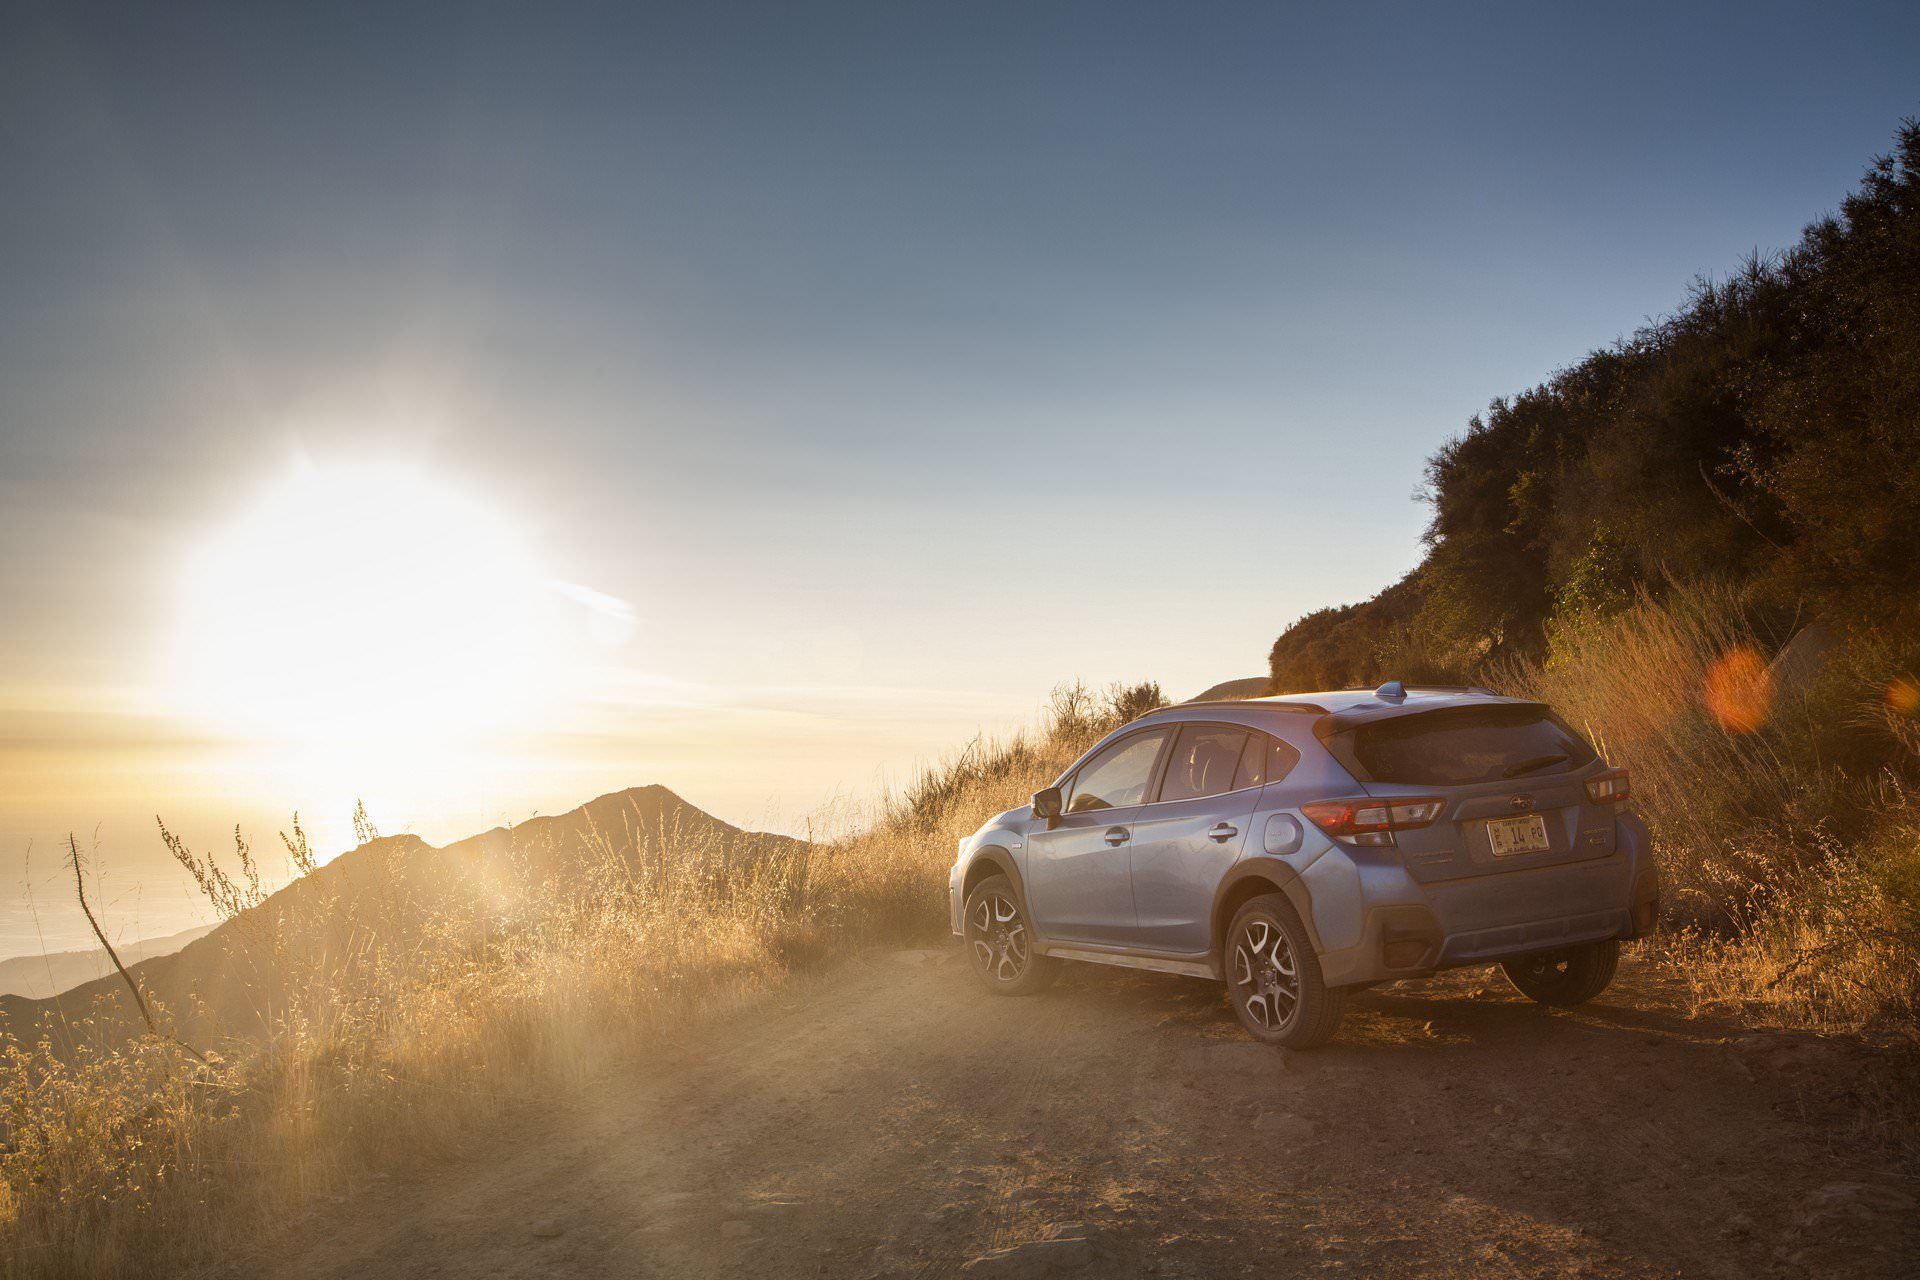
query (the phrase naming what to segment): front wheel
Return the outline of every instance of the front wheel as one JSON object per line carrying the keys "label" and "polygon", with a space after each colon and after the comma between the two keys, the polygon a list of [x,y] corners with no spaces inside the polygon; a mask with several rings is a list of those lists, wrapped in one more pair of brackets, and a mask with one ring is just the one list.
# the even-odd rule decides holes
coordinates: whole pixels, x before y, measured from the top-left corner
{"label": "front wheel", "polygon": [[1502,969],[1514,987],[1537,1003],[1557,1007],[1576,1006],[1594,998],[1607,988],[1615,975],[1619,952],[1619,941],[1610,940],[1503,962]]}
{"label": "front wheel", "polygon": [[1253,897],[1236,912],[1227,934],[1224,957],[1230,1002],[1243,1026],[1254,1038],[1266,1043],[1302,1050],[1320,1045],[1332,1037],[1345,1012],[1346,989],[1326,987],[1312,943],[1290,902],[1280,893]]}
{"label": "front wheel", "polygon": [[1038,954],[1022,902],[1009,877],[997,873],[980,881],[968,895],[965,908],[965,940],[973,974],[990,992],[1003,995],[1028,995],[1042,990],[1056,978],[1061,962]]}

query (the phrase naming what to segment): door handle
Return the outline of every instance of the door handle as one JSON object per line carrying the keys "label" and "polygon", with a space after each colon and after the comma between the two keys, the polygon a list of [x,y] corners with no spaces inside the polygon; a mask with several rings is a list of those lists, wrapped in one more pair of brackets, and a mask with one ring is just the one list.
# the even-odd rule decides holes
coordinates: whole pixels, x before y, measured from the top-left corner
{"label": "door handle", "polygon": [[1104,836],[1105,842],[1111,846],[1118,846],[1126,843],[1129,839],[1129,831],[1123,827],[1114,827],[1107,830]]}
{"label": "door handle", "polygon": [[1238,834],[1238,828],[1224,821],[1217,824],[1208,831],[1209,837],[1218,842],[1223,842],[1230,839]]}

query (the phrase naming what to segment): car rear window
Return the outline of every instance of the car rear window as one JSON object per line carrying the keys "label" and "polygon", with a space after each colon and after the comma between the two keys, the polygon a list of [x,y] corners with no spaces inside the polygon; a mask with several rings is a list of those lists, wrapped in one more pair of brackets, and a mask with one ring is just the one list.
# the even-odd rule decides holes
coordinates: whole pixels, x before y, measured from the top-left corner
{"label": "car rear window", "polygon": [[1158,795],[1162,802],[1199,798],[1228,792],[1235,788],[1235,778],[1250,732],[1237,726],[1195,723],[1182,725]]}
{"label": "car rear window", "polygon": [[1258,731],[1251,731],[1234,784],[1238,789],[1281,781],[1299,760],[1299,752],[1292,746]]}
{"label": "car rear window", "polygon": [[1517,705],[1447,708],[1360,725],[1335,737],[1346,741],[1329,743],[1361,781],[1440,786],[1463,785],[1546,775],[1583,767],[1596,759],[1593,748],[1544,707]]}

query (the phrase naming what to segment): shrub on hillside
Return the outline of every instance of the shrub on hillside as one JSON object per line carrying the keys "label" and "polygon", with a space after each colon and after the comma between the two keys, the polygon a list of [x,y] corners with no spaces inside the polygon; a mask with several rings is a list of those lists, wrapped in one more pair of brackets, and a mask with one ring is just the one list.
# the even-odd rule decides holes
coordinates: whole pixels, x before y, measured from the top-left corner
{"label": "shrub on hillside", "polygon": [[1892,154],[1875,161],[1836,217],[1813,223],[1795,247],[1773,258],[1752,258],[1728,280],[1699,282],[1678,313],[1586,358],[1523,394],[1497,400],[1431,458],[1425,492],[1433,507],[1424,561],[1408,578],[1367,603],[1312,614],[1289,627],[1272,648],[1271,671],[1281,689],[1366,685],[1390,674],[1423,679],[1427,670],[1469,674],[1481,664],[1543,653],[1551,617],[1636,584],[1660,595],[1671,578],[1735,580],[1779,626],[1811,610],[1840,625],[1913,625],[1912,567],[1920,558],[1920,292],[1920,122],[1902,124]]}

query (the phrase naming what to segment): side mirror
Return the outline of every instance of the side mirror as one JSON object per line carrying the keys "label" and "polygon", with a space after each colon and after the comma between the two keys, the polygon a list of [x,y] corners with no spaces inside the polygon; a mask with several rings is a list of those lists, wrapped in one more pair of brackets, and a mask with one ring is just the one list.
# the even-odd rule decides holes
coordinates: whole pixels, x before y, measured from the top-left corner
{"label": "side mirror", "polygon": [[1033,793],[1031,798],[1032,810],[1035,817],[1051,821],[1060,817],[1063,811],[1063,797],[1060,787],[1049,787]]}

